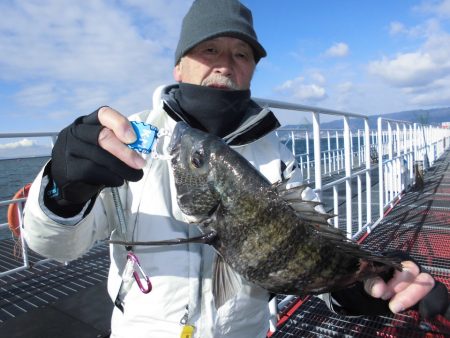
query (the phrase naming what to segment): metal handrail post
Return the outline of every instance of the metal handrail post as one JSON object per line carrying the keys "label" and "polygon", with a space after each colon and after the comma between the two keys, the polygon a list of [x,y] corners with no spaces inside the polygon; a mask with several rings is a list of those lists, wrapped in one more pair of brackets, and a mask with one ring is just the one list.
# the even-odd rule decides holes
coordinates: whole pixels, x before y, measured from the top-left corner
{"label": "metal handrail post", "polygon": [[313,112],[313,121],[314,143],[314,148],[315,176],[314,181],[315,179],[315,188],[319,195],[320,200],[322,197],[322,185],[321,168],[320,153],[321,155],[320,128],[320,114],[316,112]]}
{"label": "metal handrail post", "polygon": [[413,139],[414,134],[413,131],[414,125],[410,125],[409,128],[409,138],[410,136],[409,145],[409,153],[411,154],[410,159],[410,171],[409,180],[411,187],[414,183],[414,164],[416,160],[415,156],[414,145],[414,137]]}
{"label": "metal handrail post", "polygon": [[[28,249],[24,236],[21,235],[20,238],[22,249],[23,260],[23,264],[24,268],[28,268],[30,267],[28,253]],[[17,208],[17,210],[19,219],[19,223],[21,234],[23,234],[23,212],[22,203],[17,203],[18,210]]]}
{"label": "metal handrail post", "polygon": [[331,132],[327,131],[327,135],[328,149],[328,168],[329,174],[331,177],[332,169],[332,157],[331,142],[330,133]]}
{"label": "metal handrail post", "polygon": [[384,190],[383,167],[383,158],[382,125],[382,119],[378,117],[377,121],[378,135],[378,158],[379,176],[379,180],[378,184],[379,188],[379,218],[383,220],[384,214],[384,193],[383,188]]}
{"label": "metal handrail post", "polygon": [[339,172],[341,168],[340,165],[340,159],[339,142],[339,135],[337,130],[336,132],[336,151],[337,157],[336,162],[337,168],[336,166],[336,171]]}
{"label": "metal handrail post", "polygon": [[334,223],[334,227],[337,228],[339,227],[339,219],[340,215],[339,214],[339,207],[338,200],[339,200],[338,196],[338,192],[337,185],[334,185],[333,188],[333,211],[334,215],[336,215],[333,219]]}
{"label": "metal handrail post", "polygon": [[296,154],[295,141],[295,137],[294,132],[293,130],[291,133],[291,141],[292,139],[291,143],[292,141],[291,145],[292,153],[294,156],[295,158]]}
{"label": "metal handrail post", "polygon": [[397,155],[396,166],[396,176],[394,176],[396,179],[396,183],[394,192],[394,196],[398,194],[402,191],[402,172],[401,168],[403,163],[402,162],[403,158],[402,157],[403,143],[402,135],[400,125],[399,123],[396,123],[397,145],[397,152],[396,157]]}
{"label": "metal handrail post", "polygon": [[351,174],[351,157],[350,159],[351,153],[350,138],[349,117],[344,115],[344,146],[345,168],[345,176],[347,177],[346,182],[346,227],[347,237],[351,238],[352,234],[352,204],[351,200],[352,198],[351,179],[349,178]]}
{"label": "metal handrail post", "polygon": [[366,174],[366,205],[367,203],[366,221],[368,224],[372,222],[372,199],[371,193],[372,195],[371,186],[372,188],[371,181],[371,175],[370,171],[371,167],[370,151],[371,147],[370,140],[370,130],[368,118],[367,117],[364,121],[365,128],[364,132],[365,142],[365,162],[367,171]]}
{"label": "metal handrail post", "polygon": [[269,321],[269,331],[271,332],[275,332],[276,330],[277,318],[278,310],[277,299],[275,296],[269,303],[269,310],[270,314]]}
{"label": "metal handrail post", "polygon": [[393,157],[394,143],[394,137],[392,129],[391,121],[387,121],[388,125],[388,156],[389,160],[388,165],[388,183],[387,198],[387,202],[388,202],[392,200],[393,192],[392,193],[393,187],[393,172],[394,170],[392,161]]}
{"label": "metal handrail post", "polygon": [[306,137],[305,135],[306,143],[306,151],[307,169],[307,176],[308,182],[311,178],[310,169],[310,159],[309,142],[309,134],[307,130],[306,132]]}
{"label": "metal handrail post", "polygon": [[360,133],[360,129],[358,129],[357,136],[357,142],[358,152],[357,150],[358,156],[358,166],[361,166],[362,164],[362,159],[361,142],[360,137],[361,137]]}

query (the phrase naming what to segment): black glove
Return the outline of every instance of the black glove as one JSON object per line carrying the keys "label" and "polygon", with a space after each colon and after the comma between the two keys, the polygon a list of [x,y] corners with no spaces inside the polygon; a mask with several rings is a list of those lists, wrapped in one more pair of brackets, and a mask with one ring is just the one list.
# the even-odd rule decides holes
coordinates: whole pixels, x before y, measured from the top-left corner
{"label": "black glove", "polygon": [[450,309],[448,297],[448,291],[445,285],[439,281],[435,281],[435,285],[431,291],[413,308],[418,308],[420,315],[425,318],[432,318],[440,314],[445,316],[450,321]]}
{"label": "black glove", "polygon": [[[98,136],[103,127],[98,120],[98,110],[89,115],[77,118],[73,123],[61,131],[52,152],[50,175],[50,181],[47,190],[55,190],[52,184],[56,184],[57,193],[45,199],[47,207],[57,214],[63,216],[67,216],[81,210],[84,204],[99,193],[105,187],[116,187],[123,184],[124,180],[137,181],[143,177],[143,170],[133,169],[98,145]],[[62,211],[62,207],[66,212]]]}
{"label": "black glove", "polygon": [[[386,315],[391,313],[388,305],[390,301],[372,297],[365,292],[363,282],[359,282],[347,289],[331,293],[332,298],[336,300],[342,307],[337,309],[339,313],[349,315]],[[412,308],[419,311],[419,314],[424,318],[430,319],[440,314],[448,317],[450,310],[448,296],[448,291],[445,285],[440,282],[435,280],[435,285],[431,291]],[[417,261],[412,258],[409,254],[399,251],[386,253],[386,256],[393,257],[398,257],[403,261],[409,260],[414,262],[419,268],[421,272],[425,272]],[[387,274],[381,277],[386,281],[392,278],[392,274]]]}

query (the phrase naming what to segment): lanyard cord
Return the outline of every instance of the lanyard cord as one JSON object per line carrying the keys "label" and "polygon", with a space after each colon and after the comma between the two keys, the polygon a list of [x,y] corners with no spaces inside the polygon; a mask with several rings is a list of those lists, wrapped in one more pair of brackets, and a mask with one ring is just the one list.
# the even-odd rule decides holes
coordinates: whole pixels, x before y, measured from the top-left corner
{"label": "lanyard cord", "polygon": [[173,245],[177,245],[191,243],[212,244],[216,238],[217,234],[214,230],[203,235],[195,237],[187,238],[179,238],[167,240],[155,241],[136,241],[114,240],[108,240],[107,242],[110,244],[116,244],[128,246],[154,246]]}

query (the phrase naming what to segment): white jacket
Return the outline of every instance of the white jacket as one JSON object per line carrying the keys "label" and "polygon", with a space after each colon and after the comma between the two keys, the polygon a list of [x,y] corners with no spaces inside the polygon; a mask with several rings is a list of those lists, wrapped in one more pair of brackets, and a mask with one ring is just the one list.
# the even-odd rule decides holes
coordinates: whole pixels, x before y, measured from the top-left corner
{"label": "white jacket", "polygon": [[[112,337],[179,337],[182,329],[180,321],[188,312],[188,323],[195,326],[195,337],[234,337],[238,338],[265,337],[269,326],[268,292],[246,282],[241,291],[216,311],[211,290],[211,269],[215,253],[211,246],[199,244],[172,246],[135,247],[133,251],[138,257],[143,268],[150,277],[154,289],[149,294],[143,294],[135,283],[124,299],[124,313],[115,307],[112,319]],[[62,261],[72,260],[83,254],[97,241],[114,235],[114,230],[117,225],[116,213],[109,189],[105,189],[97,199],[93,208],[85,218],[77,217],[61,220],[43,207],[42,198],[42,171],[33,184],[26,204],[23,234],[30,248],[42,255]],[[177,204],[175,188],[168,161],[148,159],[143,178],[138,182],[129,182],[120,188],[121,198],[126,214],[129,240],[148,241],[190,237],[199,235],[196,226],[187,224]],[[272,132],[251,143],[234,147],[272,182],[281,180],[281,159],[286,164],[292,180],[300,181],[299,170],[293,171],[295,161],[289,151],[279,141],[275,134]],[[167,130],[172,130],[176,122],[163,110],[161,92],[164,88],[160,87],[153,95],[153,111],[147,111],[131,116],[131,120],[142,121]],[[126,260],[126,250],[121,245],[110,245],[111,263],[108,282],[108,292],[114,302],[121,283],[121,276]],[[159,152],[167,146],[170,138],[161,138],[158,146]]]}

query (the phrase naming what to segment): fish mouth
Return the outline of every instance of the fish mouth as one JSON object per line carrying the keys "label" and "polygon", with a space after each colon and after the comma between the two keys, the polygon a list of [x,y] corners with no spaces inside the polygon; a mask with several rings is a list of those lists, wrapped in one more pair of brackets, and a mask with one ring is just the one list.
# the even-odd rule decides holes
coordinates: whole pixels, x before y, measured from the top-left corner
{"label": "fish mouth", "polygon": [[180,121],[175,125],[170,142],[168,147],[168,151],[169,151],[171,156],[174,156],[177,151],[179,150],[181,142],[182,137],[186,131],[190,128],[188,124],[184,121]]}

